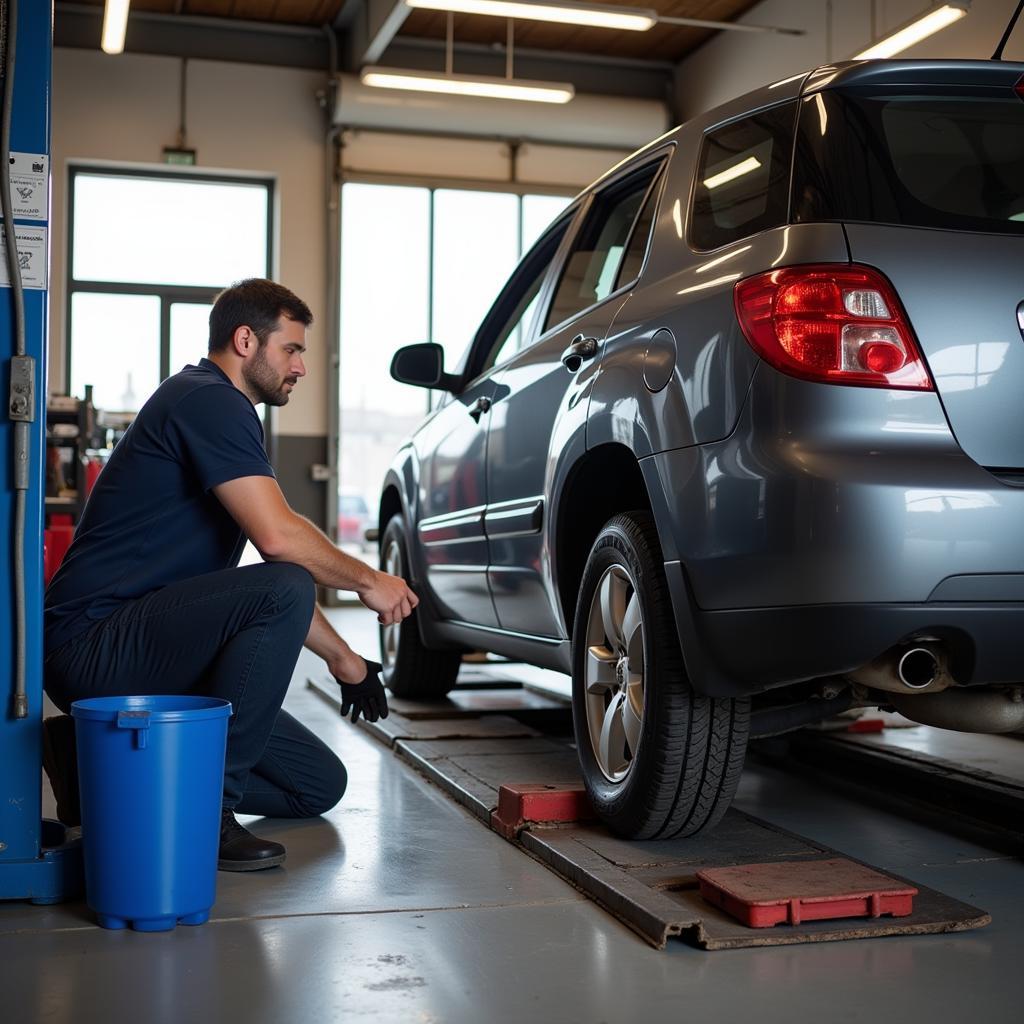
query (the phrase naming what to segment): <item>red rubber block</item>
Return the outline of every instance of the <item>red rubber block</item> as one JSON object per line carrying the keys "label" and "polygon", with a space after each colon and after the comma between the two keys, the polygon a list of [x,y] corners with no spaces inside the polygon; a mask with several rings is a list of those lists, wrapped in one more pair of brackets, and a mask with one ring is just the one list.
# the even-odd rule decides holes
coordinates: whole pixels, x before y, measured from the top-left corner
{"label": "red rubber block", "polygon": [[783,923],[797,925],[805,921],[852,917],[906,916],[911,914],[917,889],[857,863],[841,858],[827,860],[778,862],[705,869],[696,872],[702,897],[751,928],[771,927]]}
{"label": "red rubber block", "polygon": [[877,719],[859,719],[854,721],[848,726],[846,731],[853,733],[875,733],[882,732],[885,727],[884,720],[875,718]]}
{"label": "red rubber block", "polygon": [[507,839],[514,839],[527,824],[545,824],[592,820],[595,816],[583,787],[570,787],[541,784],[512,784],[499,786],[498,809],[491,816],[491,827]]}

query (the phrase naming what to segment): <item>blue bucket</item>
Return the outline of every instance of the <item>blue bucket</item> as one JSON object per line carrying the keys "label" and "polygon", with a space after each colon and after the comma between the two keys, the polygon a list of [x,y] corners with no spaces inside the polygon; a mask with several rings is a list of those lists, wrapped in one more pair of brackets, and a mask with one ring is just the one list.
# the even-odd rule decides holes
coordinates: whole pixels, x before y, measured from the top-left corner
{"label": "blue bucket", "polygon": [[216,698],[185,696],[129,696],[78,700],[70,706],[76,729],[87,901],[102,927],[155,931],[171,930],[177,924],[197,925],[207,922],[215,895],[227,730],[231,703]]}

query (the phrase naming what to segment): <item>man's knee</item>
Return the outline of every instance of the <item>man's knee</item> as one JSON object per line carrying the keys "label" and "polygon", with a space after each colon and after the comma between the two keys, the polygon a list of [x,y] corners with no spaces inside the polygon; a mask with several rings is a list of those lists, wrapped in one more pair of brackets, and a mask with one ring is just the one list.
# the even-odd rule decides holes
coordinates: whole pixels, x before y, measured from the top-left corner
{"label": "man's knee", "polygon": [[331,809],[342,799],[347,787],[347,771],[343,763],[331,753],[330,757],[325,757],[318,773],[317,791],[305,794],[302,801],[303,816],[313,817],[323,814]]}
{"label": "man's knee", "polygon": [[274,592],[280,605],[289,608],[295,608],[297,614],[305,618],[311,618],[315,601],[316,589],[315,581],[308,570],[297,564],[286,562],[265,563],[265,571],[272,581]]}

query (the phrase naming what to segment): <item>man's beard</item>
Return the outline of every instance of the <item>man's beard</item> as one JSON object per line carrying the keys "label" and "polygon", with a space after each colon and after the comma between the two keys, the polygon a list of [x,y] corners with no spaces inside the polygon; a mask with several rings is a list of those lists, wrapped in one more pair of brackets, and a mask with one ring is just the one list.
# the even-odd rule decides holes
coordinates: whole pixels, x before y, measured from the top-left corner
{"label": "man's beard", "polygon": [[288,403],[290,395],[285,388],[285,383],[295,384],[297,378],[279,378],[266,360],[262,346],[250,362],[242,366],[242,375],[251,397],[256,404],[263,403],[274,406],[282,406]]}

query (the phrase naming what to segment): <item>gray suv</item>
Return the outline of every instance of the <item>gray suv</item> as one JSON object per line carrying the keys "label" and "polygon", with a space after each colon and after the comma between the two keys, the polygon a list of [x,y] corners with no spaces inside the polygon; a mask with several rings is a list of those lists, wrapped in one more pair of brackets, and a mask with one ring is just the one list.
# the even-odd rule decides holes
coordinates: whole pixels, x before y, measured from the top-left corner
{"label": "gray suv", "polygon": [[387,682],[398,696],[441,697],[454,685],[462,651],[482,650],[572,674],[576,743],[586,787],[599,813],[617,832],[637,839],[691,835],[714,824],[732,800],[749,736],[782,732],[849,707],[889,706],[920,722],[967,731],[1009,731],[1024,721],[1024,65],[994,61],[888,61],[824,67],[745,96],[679,127],[633,155],[578,196],[525,257],[495,302],[457,369],[446,373],[436,344],[403,347],[391,365],[396,380],[444,391],[441,401],[392,462],[380,500],[382,566],[407,578],[422,598],[417,614],[381,634]]}

